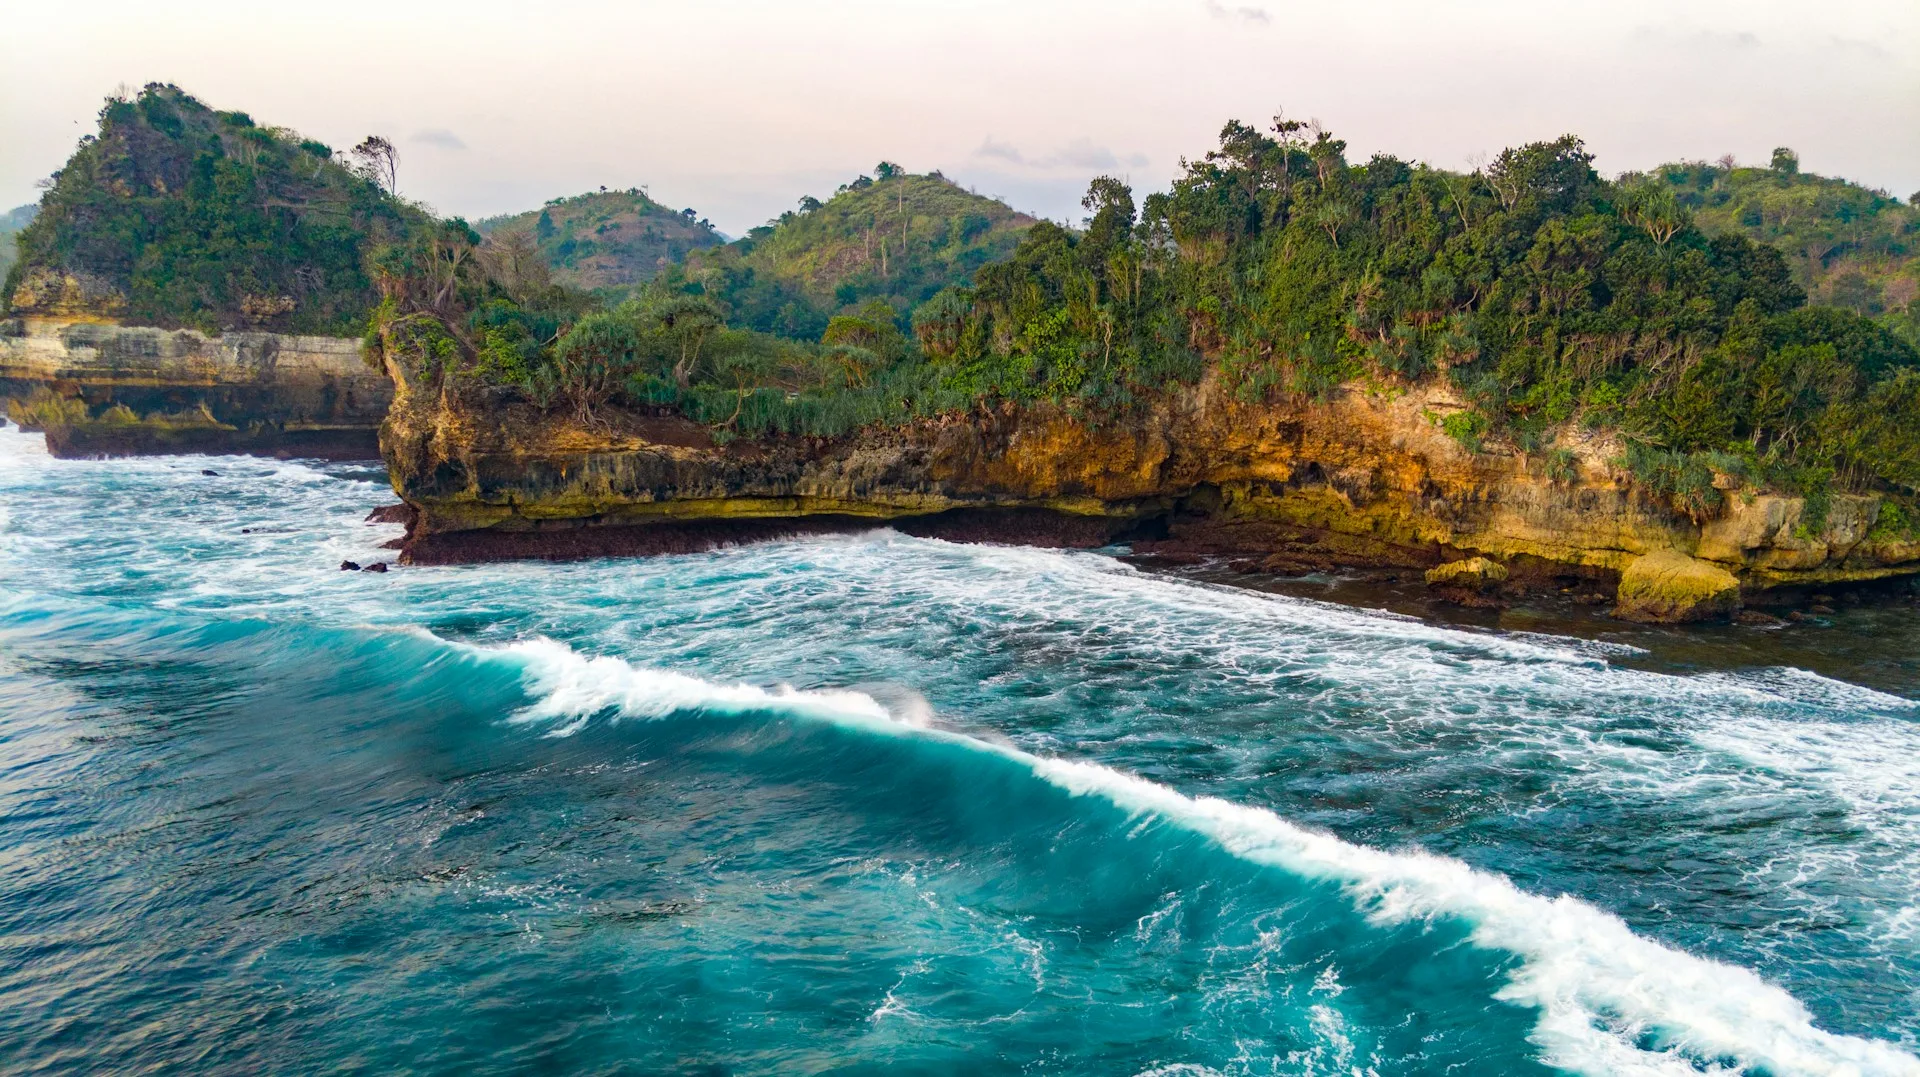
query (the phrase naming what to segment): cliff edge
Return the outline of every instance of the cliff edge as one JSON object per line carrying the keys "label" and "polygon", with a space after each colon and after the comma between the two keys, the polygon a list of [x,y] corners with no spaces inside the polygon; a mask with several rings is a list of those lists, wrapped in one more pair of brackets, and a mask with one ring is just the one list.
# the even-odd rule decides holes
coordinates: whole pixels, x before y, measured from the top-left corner
{"label": "cliff edge", "polygon": [[1920,541],[1877,531],[1880,500],[1838,494],[1817,521],[1804,499],[1733,488],[1713,516],[1696,519],[1647,494],[1613,463],[1621,448],[1603,438],[1562,438],[1574,465],[1549,479],[1540,457],[1494,451],[1470,452],[1441,429],[1461,403],[1442,382],[1393,393],[1350,383],[1321,403],[1248,405],[1206,379],[1125,417],[1093,422],[1052,405],[1013,405],[834,438],[768,437],[720,442],[709,428],[674,416],[608,410],[590,424],[522,404],[464,400],[451,388],[415,395],[396,371],[400,390],[381,434],[395,489],[416,511],[404,558],[415,563],[676,551],[770,535],[888,523],[912,534],[1087,547],[1125,539],[1139,552],[1181,559],[1212,556],[1248,559],[1273,572],[1338,567],[1423,569],[1478,555],[1511,572],[1510,586],[1613,585],[1624,575],[1653,578],[1654,600],[1623,605],[1622,613],[1650,620],[1685,620],[1724,614],[1739,601],[1711,589],[1697,599],[1664,584],[1694,576],[1631,571],[1644,558],[1694,560],[1735,581],[1745,596],[1920,572]]}
{"label": "cliff edge", "polygon": [[228,453],[369,460],[379,455],[378,428],[394,393],[387,377],[363,362],[357,339],[236,331],[212,338],[199,332],[118,325],[97,315],[28,316],[0,324],[0,396],[7,399],[8,417],[26,429],[45,430],[50,451],[61,456],[108,456],[187,452]]}

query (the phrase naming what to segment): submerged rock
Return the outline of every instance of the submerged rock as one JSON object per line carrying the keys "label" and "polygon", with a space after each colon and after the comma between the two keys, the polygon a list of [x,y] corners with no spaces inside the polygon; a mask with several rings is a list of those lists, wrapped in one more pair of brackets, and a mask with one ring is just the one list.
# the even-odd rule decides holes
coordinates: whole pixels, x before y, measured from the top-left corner
{"label": "submerged rock", "polygon": [[360,571],[361,567],[358,563],[350,560],[343,560],[339,567],[341,571]]}
{"label": "submerged rock", "polygon": [[1619,618],[1647,623],[1669,624],[1725,618],[1740,607],[1740,585],[1737,578],[1720,566],[1693,558],[1673,549],[1663,549],[1636,558],[1622,573],[1614,613]]}
{"label": "submerged rock", "polygon": [[365,566],[361,571],[379,573],[384,573],[388,571],[388,565],[384,562],[377,562]]}

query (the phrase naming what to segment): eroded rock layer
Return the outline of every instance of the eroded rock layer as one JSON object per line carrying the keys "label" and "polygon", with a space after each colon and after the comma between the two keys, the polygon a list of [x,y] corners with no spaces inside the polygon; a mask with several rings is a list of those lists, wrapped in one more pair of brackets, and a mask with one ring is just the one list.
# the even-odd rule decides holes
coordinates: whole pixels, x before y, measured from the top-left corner
{"label": "eroded rock layer", "polygon": [[26,317],[0,324],[0,396],[10,400],[9,415],[27,428],[47,430],[49,448],[59,456],[105,456],[179,452],[252,453],[260,455],[368,459],[378,456],[378,428],[394,393],[386,375],[363,362],[358,340],[234,331],[213,338],[194,331],[133,327],[77,318]]}
{"label": "eroded rock layer", "polygon": [[[1354,566],[1421,568],[1480,555],[1499,566],[1501,587],[1592,580],[1611,585],[1641,557],[1668,550],[1734,576],[1744,592],[1867,580],[1920,571],[1920,541],[1875,530],[1881,503],[1870,497],[1837,497],[1819,522],[1799,498],[1729,489],[1717,516],[1696,521],[1640,491],[1614,464],[1622,447],[1599,437],[1563,436],[1576,465],[1549,480],[1542,459],[1511,452],[1470,452],[1440,430],[1440,420],[1462,406],[1443,385],[1399,393],[1348,387],[1322,403],[1248,404],[1207,382],[1123,419],[1094,422],[1045,406],[1011,408],[832,439],[769,438],[718,442],[706,428],[672,417],[604,413],[585,423],[546,415],[523,405],[485,406],[401,392],[382,435],[396,491],[417,510],[406,553],[415,562],[642,553],[885,521],[904,530],[990,540],[1093,546],[1125,537],[1140,552],[1176,560],[1221,556],[1278,572]],[[1670,620],[1724,611],[1717,597],[1709,610],[1693,611],[1677,601],[1643,603],[1622,612]]]}

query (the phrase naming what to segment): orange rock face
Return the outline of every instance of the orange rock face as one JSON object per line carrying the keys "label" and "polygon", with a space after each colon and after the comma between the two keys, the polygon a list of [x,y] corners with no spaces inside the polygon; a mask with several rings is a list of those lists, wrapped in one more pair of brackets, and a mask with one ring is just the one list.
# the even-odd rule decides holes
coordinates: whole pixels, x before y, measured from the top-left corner
{"label": "orange rock face", "polygon": [[1442,420],[1463,405],[1444,384],[1397,391],[1350,384],[1322,402],[1248,403],[1210,380],[1123,416],[1088,419],[1051,406],[1015,406],[827,439],[769,438],[717,444],[705,428],[679,419],[610,414],[588,427],[520,405],[492,410],[401,390],[382,437],[397,492],[420,511],[415,543],[461,532],[530,536],[580,528],[633,528],[673,521],[865,520],[932,521],[961,510],[974,513],[968,533],[980,533],[982,512],[1015,510],[1106,522],[1106,536],[1126,535],[1148,551],[1270,559],[1276,566],[1418,566],[1480,554],[1512,570],[1517,581],[1542,577],[1614,579],[1639,557],[1666,549],[1718,564],[1749,588],[1864,579],[1920,571],[1920,549],[1910,542],[1866,541],[1879,503],[1872,498],[1837,498],[1820,532],[1808,535],[1799,499],[1731,490],[1718,517],[1698,523],[1638,490],[1614,463],[1623,447],[1601,436],[1565,431],[1553,447],[1571,453],[1574,466],[1550,480],[1542,458],[1492,444],[1472,453],[1442,431]]}

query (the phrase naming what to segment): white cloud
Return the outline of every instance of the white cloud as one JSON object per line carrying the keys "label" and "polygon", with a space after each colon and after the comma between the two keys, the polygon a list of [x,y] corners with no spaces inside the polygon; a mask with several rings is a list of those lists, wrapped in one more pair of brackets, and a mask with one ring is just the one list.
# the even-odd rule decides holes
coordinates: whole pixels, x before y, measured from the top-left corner
{"label": "white cloud", "polygon": [[451,131],[443,128],[432,128],[416,132],[410,140],[415,143],[450,150],[463,150],[467,148],[466,143]]}
{"label": "white cloud", "polygon": [[1002,161],[1024,168],[1046,171],[1070,170],[1095,171],[1118,169],[1123,166],[1145,167],[1150,159],[1142,153],[1119,155],[1109,148],[1084,137],[1073,139],[1052,152],[1037,157],[1026,154],[1017,147],[988,136],[974,152],[976,158]]}
{"label": "white cloud", "polygon": [[1270,13],[1264,8],[1248,5],[1237,6],[1230,8],[1216,0],[1205,0],[1205,10],[1214,18],[1224,20],[1233,20],[1261,24],[1269,24],[1272,20]]}

